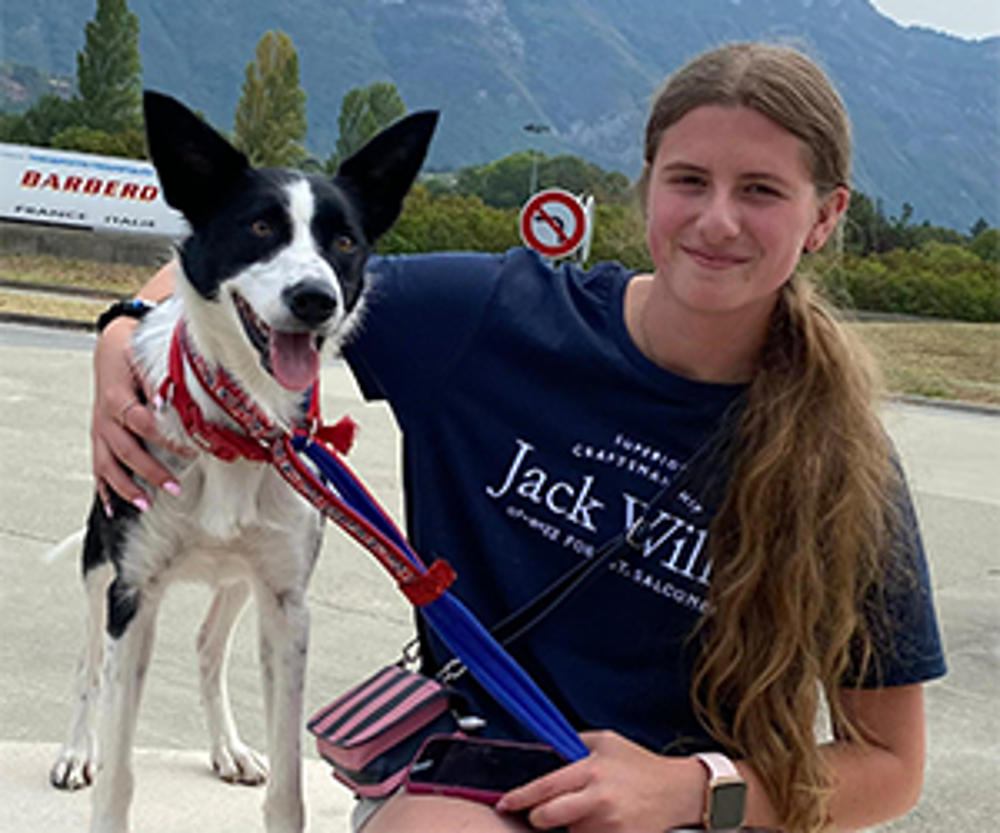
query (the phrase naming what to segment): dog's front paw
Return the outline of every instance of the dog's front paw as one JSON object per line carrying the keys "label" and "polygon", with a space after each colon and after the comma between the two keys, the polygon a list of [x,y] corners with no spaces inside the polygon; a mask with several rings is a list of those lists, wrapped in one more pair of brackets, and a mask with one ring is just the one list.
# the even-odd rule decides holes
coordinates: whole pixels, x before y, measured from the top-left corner
{"label": "dog's front paw", "polygon": [[50,784],[58,789],[69,790],[77,790],[91,786],[97,771],[97,763],[89,744],[81,747],[71,746],[64,746],[50,770]]}
{"label": "dog's front paw", "polygon": [[219,778],[228,783],[258,786],[266,782],[268,774],[268,766],[263,756],[241,742],[237,742],[218,746],[212,753],[212,765]]}

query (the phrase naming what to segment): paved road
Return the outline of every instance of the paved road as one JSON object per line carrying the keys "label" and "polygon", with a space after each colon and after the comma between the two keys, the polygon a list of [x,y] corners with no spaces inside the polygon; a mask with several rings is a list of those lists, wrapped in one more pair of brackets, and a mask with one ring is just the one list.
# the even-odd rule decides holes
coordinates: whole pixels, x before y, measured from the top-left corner
{"label": "paved road", "polygon": [[[58,794],[46,785],[47,769],[69,718],[69,693],[85,615],[76,559],[45,560],[53,545],[78,529],[89,505],[91,488],[87,428],[90,399],[90,335],[0,324],[0,708],[0,830],[16,833],[84,829],[89,799],[83,794]],[[949,677],[928,687],[930,756],[924,800],[908,818],[886,828],[907,833],[995,830],[1000,772],[1000,417],[943,408],[895,405],[885,418],[907,466],[923,525],[951,668]],[[165,833],[195,829],[231,830],[260,829],[260,791],[222,786],[207,774],[193,641],[209,595],[200,587],[180,587],[165,602],[137,738],[140,747],[135,829]],[[337,532],[331,530],[310,593],[314,624],[306,703],[312,709],[394,656],[411,631],[408,609],[389,580],[369,556]],[[362,427],[352,464],[391,510],[398,511],[400,497],[396,455],[398,438],[386,409],[360,404],[346,369],[336,364],[324,370],[324,411],[328,419],[348,411]],[[237,633],[231,676],[234,707],[246,740],[259,746],[264,737],[252,615]],[[307,780],[310,830],[344,831],[351,799],[310,751]]]}

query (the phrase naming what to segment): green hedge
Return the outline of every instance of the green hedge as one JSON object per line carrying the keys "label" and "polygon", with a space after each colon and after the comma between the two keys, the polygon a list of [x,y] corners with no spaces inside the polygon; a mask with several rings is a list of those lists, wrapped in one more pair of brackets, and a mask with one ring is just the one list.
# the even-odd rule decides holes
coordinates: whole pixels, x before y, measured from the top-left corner
{"label": "green hedge", "polygon": [[[386,254],[395,254],[440,251],[480,251],[501,252],[522,244],[518,230],[520,210],[490,208],[477,196],[435,195],[422,185],[416,185],[408,196],[403,213],[395,225],[379,243],[379,251]],[[595,231],[588,263],[614,260],[638,269],[649,269],[651,265],[646,250],[642,219],[636,209],[622,204],[596,205]]]}
{"label": "green hedge", "polygon": [[831,296],[856,310],[900,314],[974,322],[1000,322],[1000,266],[992,259],[983,259],[967,247],[933,242],[914,250],[899,250],[863,258],[848,256],[840,266],[827,270],[822,280]]}

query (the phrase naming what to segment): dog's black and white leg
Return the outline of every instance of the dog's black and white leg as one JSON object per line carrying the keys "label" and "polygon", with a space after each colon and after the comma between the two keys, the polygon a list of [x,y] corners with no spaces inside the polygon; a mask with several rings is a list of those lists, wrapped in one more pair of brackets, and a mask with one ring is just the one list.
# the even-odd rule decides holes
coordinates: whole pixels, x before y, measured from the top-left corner
{"label": "dog's black and white leg", "polygon": [[74,709],[66,739],[50,771],[50,780],[53,786],[62,789],[75,790],[91,786],[98,768],[97,749],[97,717],[99,709],[106,615],[106,593],[114,574],[110,564],[106,563],[86,571],[84,581],[88,602],[88,616],[85,641],[76,671]]}
{"label": "dog's black and white leg", "polygon": [[263,757],[244,743],[239,736],[232,713],[227,684],[227,669],[233,631],[245,608],[250,594],[250,585],[246,580],[219,587],[197,638],[202,699],[209,731],[213,769],[224,782],[252,785],[263,784],[267,777],[268,767]]}
{"label": "dog's black and white leg", "polygon": [[301,737],[303,722],[303,697],[309,629],[309,614],[304,595],[304,588],[277,592],[265,585],[257,587],[257,601],[260,618],[260,655],[267,726],[270,773],[264,809],[265,826],[268,833],[297,833],[304,828],[305,816],[301,770]]}
{"label": "dog's black and white leg", "polygon": [[107,518],[100,502],[94,498],[82,543],[82,575],[88,603],[85,637],[76,673],[75,690],[76,701],[66,739],[50,771],[50,782],[57,788],[74,790],[91,786],[99,768],[98,719],[101,706],[101,692],[107,619],[107,592],[116,574],[113,564],[119,560],[125,537],[137,513],[135,508],[114,497],[116,511],[114,520]]}
{"label": "dog's black and white leg", "polygon": [[105,654],[99,727],[100,769],[95,783],[90,833],[127,833],[129,826],[129,812],[134,791],[133,744],[141,697],[155,637],[156,620],[160,599],[159,594],[129,587],[118,577],[109,590],[110,607],[108,633],[105,643]]}

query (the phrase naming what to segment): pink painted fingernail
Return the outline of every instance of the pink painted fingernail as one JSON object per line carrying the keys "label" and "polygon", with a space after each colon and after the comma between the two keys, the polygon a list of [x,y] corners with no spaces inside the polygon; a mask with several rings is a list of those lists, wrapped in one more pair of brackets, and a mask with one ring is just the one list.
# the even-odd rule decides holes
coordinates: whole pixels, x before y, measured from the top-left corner
{"label": "pink painted fingernail", "polygon": [[107,518],[112,519],[114,515],[113,509],[110,501],[102,501],[103,510]]}
{"label": "pink painted fingernail", "polygon": [[150,507],[148,500],[144,497],[139,497],[132,501],[133,505],[142,512],[148,511]]}
{"label": "pink painted fingernail", "polygon": [[164,483],[162,488],[172,496],[177,497],[181,495],[181,487],[176,481],[168,481]]}

